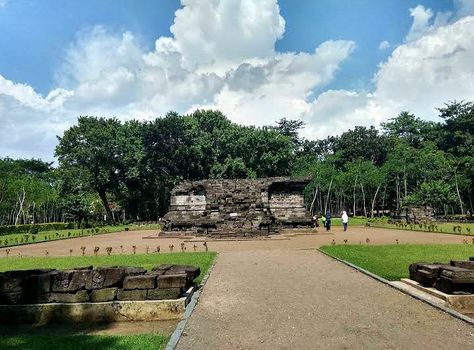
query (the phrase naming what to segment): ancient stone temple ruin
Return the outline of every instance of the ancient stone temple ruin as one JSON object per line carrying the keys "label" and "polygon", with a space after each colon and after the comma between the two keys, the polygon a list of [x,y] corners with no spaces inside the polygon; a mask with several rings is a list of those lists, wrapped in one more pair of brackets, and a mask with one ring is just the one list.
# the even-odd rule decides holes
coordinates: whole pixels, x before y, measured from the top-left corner
{"label": "ancient stone temple ruin", "polygon": [[303,190],[310,178],[296,179],[282,177],[274,178],[249,179],[188,181],[181,183],[172,190],[170,210],[164,217],[165,225],[163,234],[186,233],[221,237],[234,236],[246,236],[265,235],[277,232],[279,228],[292,227],[311,227],[313,223],[310,214],[304,206]]}

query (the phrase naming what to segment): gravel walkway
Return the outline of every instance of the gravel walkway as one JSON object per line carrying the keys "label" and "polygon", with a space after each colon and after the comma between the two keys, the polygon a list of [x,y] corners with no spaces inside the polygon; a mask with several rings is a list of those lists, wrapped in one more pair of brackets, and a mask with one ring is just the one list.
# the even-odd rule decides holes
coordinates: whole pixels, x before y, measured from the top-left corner
{"label": "gravel walkway", "polygon": [[289,249],[235,251],[222,252],[180,340],[177,349],[448,349],[473,349],[474,339],[474,328],[448,315],[376,281],[312,249]]}

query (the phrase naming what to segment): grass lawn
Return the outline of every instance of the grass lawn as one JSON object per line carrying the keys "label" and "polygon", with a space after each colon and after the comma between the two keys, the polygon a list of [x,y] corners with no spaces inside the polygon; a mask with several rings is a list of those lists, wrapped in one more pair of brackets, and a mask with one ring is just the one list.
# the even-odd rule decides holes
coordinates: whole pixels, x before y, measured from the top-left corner
{"label": "grass lawn", "polygon": [[[367,222],[368,219],[364,217],[350,217],[349,220],[349,225],[352,226],[364,226]],[[331,225],[336,226],[342,226],[342,219],[338,217],[332,217],[331,220]],[[321,226],[322,224],[322,218],[319,218],[319,222]]]}
{"label": "grass lawn", "polygon": [[56,257],[16,257],[0,258],[0,271],[13,270],[20,270],[36,268],[46,268],[65,269],[91,265],[95,267],[102,266],[134,266],[143,267],[150,270],[154,265],[165,264],[182,264],[199,266],[201,269],[201,274],[196,281],[200,283],[215,259],[216,253],[212,252],[191,252],[187,253],[168,253],[158,254],[158,253],[130,255],[90,256]]}
{"label": "grass lawn", "polygon": [[170,338],[156,334],[147,334],[145,335],[117,336],[98,336],[88,335],[66,336],[0,336],[0,349],[5,350],[53,350],[57,349],[64,350],[81,350],[85,349],[90,350],[135,350],[164,349],[169,339]]}
{"label": "grass lawn", "polygon": [[405,244],[401,245],[346,245],[324,246],[319,249],[331,255],[354,264],[363,268],[388,280],[397,280],[408,277],[408,266],[414,262],[440,262],[449,263],[450,260],[457,260],[461,259],[468,260],[469,257],[474,256],[474,245],[418,245]]}
{"label": "grass lawn", "polygon": [[31,244],[40,242],[71,238],[118,232],[124,231],[127,226],[130,231],[160,229],[160,224],[151,224],[149,225],[125,225],[109,226],[87,229],[74,229],[50,231],[41,231],[36,234],[22,233],[9,234],[5,235],[0,235],[0,247],[16,246],[18,245]]}

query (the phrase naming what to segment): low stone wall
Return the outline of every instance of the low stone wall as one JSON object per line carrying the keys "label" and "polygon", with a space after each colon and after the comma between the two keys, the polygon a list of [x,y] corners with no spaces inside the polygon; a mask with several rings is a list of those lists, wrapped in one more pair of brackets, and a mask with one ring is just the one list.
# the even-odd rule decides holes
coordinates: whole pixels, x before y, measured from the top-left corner
{"label": "low stone wall", "polygon": [[200,275],[200,267],[177,265],[159,265],[148,271],[139,267],[101,267],[95,269],[91,266],[65,270],[41,269],[14,271],[8,271],[0,274],[0,305],[46,304],[53,303],[92,303],[122,301],[137,301],[175,299],[182,297],[187,289],[194,285],[194,279]]}

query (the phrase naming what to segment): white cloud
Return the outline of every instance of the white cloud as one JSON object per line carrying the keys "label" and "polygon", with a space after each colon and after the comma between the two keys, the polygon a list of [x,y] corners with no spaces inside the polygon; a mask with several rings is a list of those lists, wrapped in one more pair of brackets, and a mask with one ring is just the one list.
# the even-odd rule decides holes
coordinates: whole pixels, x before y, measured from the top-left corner
{"label": "white cloud", "polygon": [[8,1],[9,0],[0,0],[0,8],[5,7]]}
{"label": "white cloud", "polygon": [[[472,100],[474,96],[474,72],[472,64],[474,60],[474,17],[465,17],[453,23],[431,29],[416,40],[409,41],[397,47],[386,61],[381,65],[374,79],[376,87],[373,92],[333,91],[324,93],[315,100],[312,107],[304,117],[310,125],[315,125],[314,137],[323,137],[329,134],[336,134],[355,125],[368,125],[377,124],[397,115],[401,110],[409,110],[424,119],[437,120],[435,107],[440,107],[446,102],[454,100]],[[317,125],[323,125],[322,130]],[[336,126],[336,131],[332,126]]]}
{"label": "white cloud", "polygon": [[379,46],[379,50],[381,50],[382,51],[387,49],[390,48],[390,43],[388,41],[384,40],[385,41],[380,42]]}

